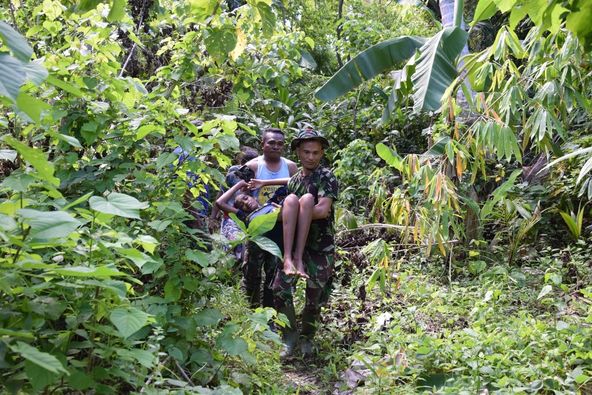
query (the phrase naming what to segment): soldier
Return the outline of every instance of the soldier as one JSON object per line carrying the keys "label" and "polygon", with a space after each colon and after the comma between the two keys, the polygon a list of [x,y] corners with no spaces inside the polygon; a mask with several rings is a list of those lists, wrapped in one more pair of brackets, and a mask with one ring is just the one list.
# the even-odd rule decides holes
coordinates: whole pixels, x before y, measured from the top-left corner
{"label": "soldier", "polygon": [[301,131],[291,144],[291,148],[296,151],[302,167],[288,182],[288,195],[284,200],[282,212],[284,243],[284,271],[278,271],[273,283],[274,302],[276,309],[287,316],[291,327],[284,330],[283,337],[284,346],[281,356],[285,358],[293,354],[298,339],[292,295],[293,286],[299,277],[306,277],[306,302],[302,315],[301,340],[301,349],[303,356],[311,356],[313,349],[313,339],[321,306],[327,301],[330,291],[334,265],[334,202],[338,196],[338,183],[331,170],[320,165],[328,142],[319,132],[310,129],[306,129]]}

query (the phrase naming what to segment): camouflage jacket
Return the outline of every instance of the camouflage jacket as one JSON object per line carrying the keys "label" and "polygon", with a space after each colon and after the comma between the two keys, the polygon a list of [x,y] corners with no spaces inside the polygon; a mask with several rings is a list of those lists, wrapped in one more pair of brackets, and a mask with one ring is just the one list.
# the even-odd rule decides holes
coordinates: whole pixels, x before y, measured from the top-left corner
{"label": "camouflage jacket", "polygon": [[334,212],[335,202],[338,197],[338,183],[336,178],[333,174],[330,169],[320,166],[309,176],[304,176],[301,169],[288,182],[288,193],[293,193],[300,197],[307,193],[311,193],[315,198],[315,203],[317,203],[319,198],[324,197],[331,198],[333,201],[329,215],[325,218],[312,221],[306,245],[307,249],[317,253],[328,254],[333,253],[335,249],[334,242]]}

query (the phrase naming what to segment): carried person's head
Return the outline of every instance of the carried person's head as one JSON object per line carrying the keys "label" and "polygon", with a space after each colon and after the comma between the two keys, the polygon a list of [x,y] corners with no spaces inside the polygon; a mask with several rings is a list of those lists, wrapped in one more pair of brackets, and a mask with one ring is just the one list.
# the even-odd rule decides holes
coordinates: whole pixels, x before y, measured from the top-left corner
{"label": "carried person's head", "polygon": [[327,139],[319,132],[311,128],[307,128],[300,131],[295,139],[291,142],[291,149],[295,151],[304,170],[307,171],[313,171],[319,166],[324,154],[324,150],[329,146]]}
{"label": "carried person's head", "polygon": [[262,133],[262,150],[264,159],[269,160],[279,160],[283,152],[284,147],[285,143],[285,138],[284,134],[280,129],[276,128],[265,128]]}
{"label": "carried person's head", "polygon": [[241,210],[246,213],[250,213],[254,211],[259,208],[259,203],[254,197],[247,193],[240,193],[235,197],[234,204],[234,208]]}

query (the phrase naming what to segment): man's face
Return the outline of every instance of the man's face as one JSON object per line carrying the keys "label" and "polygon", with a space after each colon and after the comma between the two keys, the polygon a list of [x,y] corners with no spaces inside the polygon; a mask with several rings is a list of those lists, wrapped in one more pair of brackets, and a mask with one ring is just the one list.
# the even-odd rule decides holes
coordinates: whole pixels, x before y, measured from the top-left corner
{"label": "man's face", "polygon": [[285,138],[283,134],[271,132],[267,132],[263,137],[262,149],[263,155],[266,159],[279,159],[283,151],[284,146],[285,142]]}
{"label": "man's face", "polygon": [[324,153],[323,147],[320,141],[313,140],[309,140],[300,143],[297,149],[297,154],[303,168],[308,171],[312,171],[316,169],[319,165]]}

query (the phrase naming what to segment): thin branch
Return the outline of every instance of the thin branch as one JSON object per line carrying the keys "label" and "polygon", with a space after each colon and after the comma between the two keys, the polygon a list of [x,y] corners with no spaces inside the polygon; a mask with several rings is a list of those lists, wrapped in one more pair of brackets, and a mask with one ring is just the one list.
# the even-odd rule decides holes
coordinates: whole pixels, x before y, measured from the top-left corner
{"label": "thin branch", "polygon": [[194,386],[194,384],[191,379],[186,373],[177,360],[175,360],[175,363],[178,369],[181,373],[185,380],[192,386]]}
{"label": "thin branch", "polygon": [[[134,52],[137,45],[136,41],[134,43],[127,58],[126,59],[118,76],[120,78],[122,77],[128,64],[132,57]],[[142,26],[144,17],[144,12],[146,4],[146,0],[144,0],[140,11],[140,18],[136,27],[136,35],[138,35]]]}
{"label": "thin branch", "polygon": [[12,0],[9,0],[9,3],[8,3],[12,20],[13,22],[13,26],[16,31],[20,33],[20,31],[18,28],[17,22],[15,14],[15,8],[13,2],[12,4]]}

